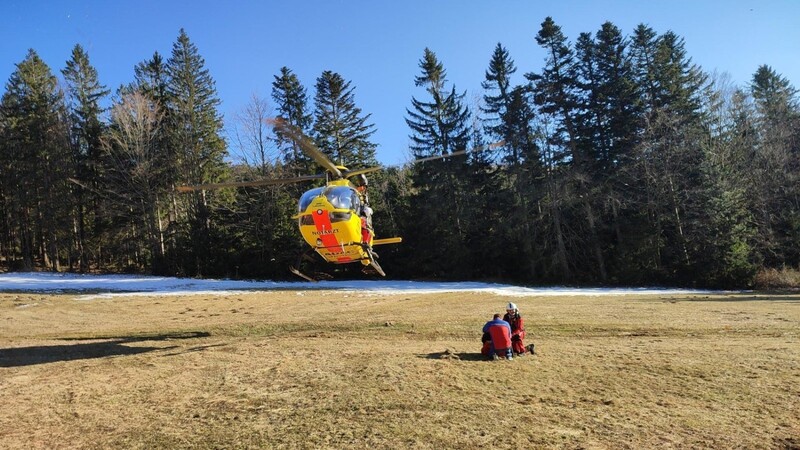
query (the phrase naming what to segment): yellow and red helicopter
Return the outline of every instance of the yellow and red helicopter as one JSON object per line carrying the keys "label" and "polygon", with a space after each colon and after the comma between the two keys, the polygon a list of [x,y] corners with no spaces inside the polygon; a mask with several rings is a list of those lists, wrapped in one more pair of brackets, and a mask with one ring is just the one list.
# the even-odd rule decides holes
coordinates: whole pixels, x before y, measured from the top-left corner
{"label": "yellow and red helicopter", "polygon": [[[327,171],[323,174],[308,175],[290,178],[208,184],[176,187],[177,191],[184,192],[232,187],[248,187],[292,183],[326,178],[325,186],[312,188],[301,196],[298,203],[298,213],[291,218],[297,219],[301,235],[310,248],[298,258],[297,267],[290,266],[291,273],[310,281],[318,281],[300,271],[300,264],[310,251],[314,251],[329,263],[338,264],[359,263],[384,277],[385,273],[377,261],[377,255],[373,250],[374,246],[401,243],[402,237],[376,238],[372,225],[372,214],[367,193],[367,180],[365,174],[379,170],[380,166],[354,170],[335,165],[312,141],[297,128],[280,119],[269,119],[270,124],[295,143]],[[466,153],[467,149],[448,154],[415,160],[414,163],[439,159]],[[499,143],[488,146],[496,147]]]}

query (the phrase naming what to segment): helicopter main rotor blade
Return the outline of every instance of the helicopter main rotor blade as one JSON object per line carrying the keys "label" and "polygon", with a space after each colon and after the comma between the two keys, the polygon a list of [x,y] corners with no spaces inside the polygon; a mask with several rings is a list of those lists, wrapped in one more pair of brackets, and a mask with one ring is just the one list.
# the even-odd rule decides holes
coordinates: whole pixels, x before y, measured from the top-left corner
{"label": "helicopter main rotor blade", "polygon": [[314,159],[317,163],[330,172],[338,179],[343,178],[342,172],[301,130],[280,118],[267,119],[267,122],[274,126],[278,130],[297,144],[305,152]]}
{"label": "helicopter main rotor blade", "polygon": [[503,141],[499,141],[494,143],[469,149],[462,150],[453,152],[448,154],[432,156],[414,160],[409,163],[412,164],[445,158],[479,151],[486,150],[499,147],[504,145],[506,143]]}
{"label": "helicopter main rotor blade", "polygon": [[215,183],[186,186],[178,186],[174,189],[179,192],[188,192],[202,190],[211,190],[232,187],[251,187],[271,185],[286,184],[325,178],[325,174],[315,174],[317,175],[312,175],[289,178],[256,180],[252,181],[232,182]]}
{"label": "helicopter main rotor blade", "polygon": [[381,166],[374,166],[372,167],[366,168],[348,171],[343,174],[344,178],[350,178],[357,175],[369,173],[378,171],[384,168]]}

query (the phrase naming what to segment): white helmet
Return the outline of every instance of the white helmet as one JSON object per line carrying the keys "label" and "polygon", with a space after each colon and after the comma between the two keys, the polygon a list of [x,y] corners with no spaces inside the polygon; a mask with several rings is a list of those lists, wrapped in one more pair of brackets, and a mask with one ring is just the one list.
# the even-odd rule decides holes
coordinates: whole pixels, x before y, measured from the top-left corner
{"label": "white helmet", "polygon": [[516,311],[518,309],[516,304],[512,302],[508,303],[506,310],[514,310]]}

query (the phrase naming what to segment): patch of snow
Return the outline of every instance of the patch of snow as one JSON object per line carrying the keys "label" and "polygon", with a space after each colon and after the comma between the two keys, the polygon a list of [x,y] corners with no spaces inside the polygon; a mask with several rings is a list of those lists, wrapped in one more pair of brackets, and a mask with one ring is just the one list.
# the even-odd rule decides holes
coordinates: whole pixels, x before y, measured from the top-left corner
{"label": "patch of snow", "polygon": [[89,275],[41,272],[31,273],[12,273],[0,274],[0,292],[72,292],[93,291],[98,293],[83,295],[81,299],[109,298],[116,296],[145,295],[229,295],[257,291],[284,290],[300,290],[295,295],[304,296],[303,290],[333,290],[362,293],[381,294],[423,294],[449,292],[484,292],[504,296],[520,297],[541,296],[587,296],[620,295],[701,295],[716,292],[705,290],[650,288],[583,288],[549,287],[535,288],[501,284],[470,282],[429,282],[382,280],[362,280],[307,282],[250,281],[182,278],[130,275]]}

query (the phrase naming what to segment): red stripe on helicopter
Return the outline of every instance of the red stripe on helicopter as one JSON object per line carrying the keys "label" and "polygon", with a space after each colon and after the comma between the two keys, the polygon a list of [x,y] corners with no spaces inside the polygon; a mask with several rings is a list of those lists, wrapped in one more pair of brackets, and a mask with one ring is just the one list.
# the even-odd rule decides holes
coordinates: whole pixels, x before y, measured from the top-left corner
{"label": "red stripe on helicopter", "polygon": [[[335,235],[331,233],[332,227],[328,211],[320,209],[311,214],[316,228],[319,233],[318,237],[321,241],[324,247],[332,248],[340,245]],[[352,260],[348,257],[340,257],[336,259],[341,262]]]}
{"label": "red stripe on helicopter", "polygon": [[328,212],[321,209],[314,212],[312,216],[315,226],[318,232],[318,237],[321,241],[324,247],[334,247],[339,245],[339,244],[334,234],[332,234],[332,226]]}

